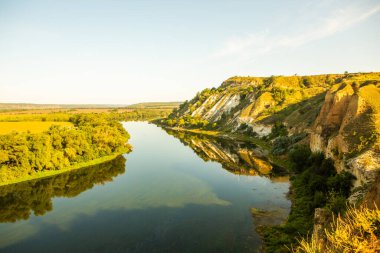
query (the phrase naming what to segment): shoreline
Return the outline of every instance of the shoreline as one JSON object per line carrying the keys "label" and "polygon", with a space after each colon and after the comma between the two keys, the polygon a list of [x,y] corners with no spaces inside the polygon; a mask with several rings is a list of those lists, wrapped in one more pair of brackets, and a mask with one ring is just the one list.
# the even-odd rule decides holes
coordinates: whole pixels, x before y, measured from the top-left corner
{"label": "shoreline", "polygon": [[41,179],[51,177],[56,175],[65,173],[71,171],[80,169],[92,166],[101,164],[112,160],[123,154],[128,153],[128,150],[122,150],[124,151],[120,152],[110,155],[97,158],[89,161],[76,164],[71,166],[66,169],[58,170],[47,171],[41,172],[37,172],[32,175],[30,175],[18,178],[4,182],[0,182],[0,187],[29,181],[37,179]]}
{"label": "shoreline", "polygon": [[266,156],[269,160],[273,164],[286,169],[289,170],[290,166],[288,159],[283,159],[270,153],[272,146],[271,144],[267,142],[257,138],[244,135],[218,131],[214,131],[198,129],[189,129],[177,127],[171,127],[153,122],[151,122],[163,128],[181,132],[187,132],[197,134],[210,136],[219,138],[228,139],[234,141],[238,141],[249,142],[254,144],[269,152]]}

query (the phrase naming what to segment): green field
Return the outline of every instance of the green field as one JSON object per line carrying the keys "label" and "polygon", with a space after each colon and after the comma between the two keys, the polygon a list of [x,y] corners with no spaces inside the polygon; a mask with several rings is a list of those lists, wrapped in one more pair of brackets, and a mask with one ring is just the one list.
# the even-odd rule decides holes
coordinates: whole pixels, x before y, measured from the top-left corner
{"label": "green field", "polygon": [[53,125],[58,125],[62,126],[73,127],[73,124],[69,122],[50,122],[28,121],[24,121],[22,122],[0,122],[0,134],[6,134],[10,133],[14,131],[19,132],[25,132],[36,133],[40,133],[47,130]]}

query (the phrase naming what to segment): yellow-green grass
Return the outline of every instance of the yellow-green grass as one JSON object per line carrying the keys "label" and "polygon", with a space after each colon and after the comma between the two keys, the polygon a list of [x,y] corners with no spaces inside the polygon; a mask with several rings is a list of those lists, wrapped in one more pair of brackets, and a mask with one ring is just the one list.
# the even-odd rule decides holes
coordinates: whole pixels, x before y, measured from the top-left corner
{"label": "yellow-green grass", "polygon": [[56,125],[68,127],[73,127],[73,124],[69,122],[48,122],[28,121],[25,121],[21,122],[0,122],[0,135],[7,134],[13,132],[13,131],[18,132],[24,132],[39,133],[48,130],[52,125]]}
{"label": "yellow-green grass", "polygon": [[359,91],[359,95],[364,98],[367,103],[372,107],[375,112],[376,113],[380,113],[380,88],[379,88],[374,85],[369,85],[362,87]]}
{"label": "yellow-green grass", "polygon": [[40,179],[54,176],[55,175],[68,172],[74,170],[83,168],[100,164],[110,161],[114,159],[120,155],[128,152],[128,150],[124,150],[126,151],[119,152],[112,155],[100,157],[101,158],[94,159],[90,161],[79,163],[65,169],[59,170],[53,170],[38,172],[33,173],[33,174],[21,177],[16,178],[11,180],[0,182],[0,186],[8,185],[36,179]]}
{"label": "yellow-green grass", "polygon": [[379,252],[380,248],[379,239],[379,234],[380,230],[378,225],[380,222],[380,210],[376,207],[372,210],[364,206],[358,208],[350,207],[344,216],[340,215],[332,221],[331,228],[324,231],[324,237],[322,234],[321,238],[325,237],[325,241],[316,239],[313,234],[310,240],[304,239],[300,240],[300,246],[292,250],[295,253],[315,253],[324,252],[328,253],[343,252],[355,252],[372,253]]}
{"label": "yellow-green grass", "polygon": [[3,122],[12,122],[39,121],[50,122],[48,121],[61,122],[65,122],[69,120],[72,115],[68,113],[39,113],[41,114],[35,113],[37,114],[29,113],[18,114],[4,113],[0,113],[0,121]]}

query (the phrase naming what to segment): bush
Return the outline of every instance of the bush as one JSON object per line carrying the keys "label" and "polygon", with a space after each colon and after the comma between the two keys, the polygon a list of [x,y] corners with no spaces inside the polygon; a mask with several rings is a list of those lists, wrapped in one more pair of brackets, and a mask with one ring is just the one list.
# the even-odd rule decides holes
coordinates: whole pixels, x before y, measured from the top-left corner
{"label": "bush", "polygon": [[296,146],[291,150],[289,154],[289,158],[292,164],[292,170],[297,173],[299,173],[303,171],[307,166],[309,162],[309,158],[311,154],[311,150],[306,146],[302,145],[297,145],[299,146]]}
{"label": "bush", "polygon": [[271,139],[272,139],[279,136],[287,136],[288,134],[287,128],[286,127],[283,123],[279,122],[276,122],[272,128],[271,133],[269,137]]}

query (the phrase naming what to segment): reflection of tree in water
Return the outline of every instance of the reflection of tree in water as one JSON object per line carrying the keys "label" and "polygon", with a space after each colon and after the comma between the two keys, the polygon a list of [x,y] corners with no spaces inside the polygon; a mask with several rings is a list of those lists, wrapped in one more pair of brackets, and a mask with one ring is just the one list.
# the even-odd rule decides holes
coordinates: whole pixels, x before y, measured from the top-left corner
{"label": "reflection of tree in water", "polygon": [[0,222],[14,222],[21,219],[28,219],[32,211],[37,215],[42,215],[53,209],[51,198],[56,197],[74,197],[98,184],[103,184],[112,181],[113,178],[125,172],[125,159],[122,155],[113,160],[102,164],[71,171],[48,178],[36,180],[0,187]]}
{"label": "reflection of tree in water", "polygon": [[254,144],[245,142],[213,137],[181,131],[175,131],[166,129],[167,133],[179,139],[184,144],[192,148],[197,155],[205,161],[215,161],[220,163],[223,168],[234,174],[253,175],[257,175],[274,176],[280,169],[270,163],[265,156],[265,152]]}

